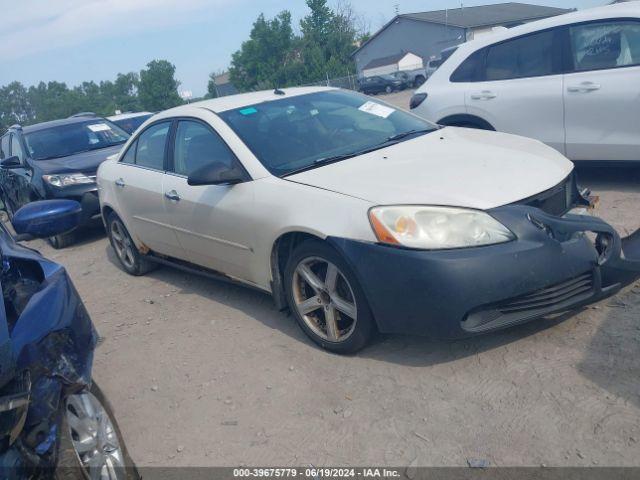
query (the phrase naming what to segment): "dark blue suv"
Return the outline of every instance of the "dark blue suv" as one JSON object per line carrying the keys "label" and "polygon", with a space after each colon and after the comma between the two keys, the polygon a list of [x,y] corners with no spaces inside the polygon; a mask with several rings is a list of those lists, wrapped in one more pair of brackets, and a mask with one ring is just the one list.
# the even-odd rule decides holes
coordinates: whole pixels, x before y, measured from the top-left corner
{"label": "dark blue suv", "polygon": [[[129,138],[129,134],[108,120],[89,114],[23,127],[16,125],[10,128],[0,139],[0,198],[10,218],[21,207],[36,200],[53,199],[72,199],[78,201],[82,207],[80,226],[100,223],[100,211],[95,178],[98,166],[111,155],[118,153],[121,147]],[[54,248],[64,248],[74,241],[74,231],[54,236],[48,239]]]}

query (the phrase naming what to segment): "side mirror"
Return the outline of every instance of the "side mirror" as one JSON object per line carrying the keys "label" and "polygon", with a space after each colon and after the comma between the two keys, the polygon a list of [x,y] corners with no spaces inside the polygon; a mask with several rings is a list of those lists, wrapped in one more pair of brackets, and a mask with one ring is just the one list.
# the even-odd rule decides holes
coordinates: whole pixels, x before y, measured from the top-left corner
{"label": "side mirror", "polygon": [[245,171],[239,167],[230,168],[226,165],[221,163],[214,163],[195,170],[188,178],[188,185],[192,186],[215,185],[233,185],[250,180]]}
{"label": "side mirror", "polygon": [[22,165],[18,156],[12,156],[0,161],[0,168],[5,169],[9,169],[20,168]]}
{"label": "side mirror", "polygon": [[80,222],[82,211],[81,205],[76,200],[44,200],[30,203],[19,209],[13,216],[12,224],[15,231],[18,235],[16,239],[19,241],[37,238],[46,238],[69,232],[77,227]]}

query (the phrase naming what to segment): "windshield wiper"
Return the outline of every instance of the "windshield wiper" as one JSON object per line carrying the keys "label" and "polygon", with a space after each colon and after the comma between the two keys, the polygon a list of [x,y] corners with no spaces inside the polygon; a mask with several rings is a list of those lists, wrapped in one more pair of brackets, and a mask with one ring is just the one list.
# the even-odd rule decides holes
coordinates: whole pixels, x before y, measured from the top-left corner
{"label": "windshield wiper", "polygon": [[429,133],[434,131],[434,129],[415,129],[404,132],[402,132],[387,138],[387,142],[392,142],[404,139],[405,138],[414,135],[424,134]]}

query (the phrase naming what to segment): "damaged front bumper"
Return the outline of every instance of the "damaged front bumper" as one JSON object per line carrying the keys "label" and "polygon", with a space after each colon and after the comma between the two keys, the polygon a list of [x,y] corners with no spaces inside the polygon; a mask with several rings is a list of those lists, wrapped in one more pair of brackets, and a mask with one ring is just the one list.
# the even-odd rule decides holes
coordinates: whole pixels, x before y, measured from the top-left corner
{"label": "damaged front bumper", "polygon": [[640,231],[623,240],[609,224],[598,218],[584,215],[553,216],[533,206],[509,205],[488,212],[512,231],[517,239],[505,244],[455,250],[419,251],[333,237],[329,241],[350,263],[365,293],[380,331],[384,333],[399,333],[423,335],[443,339],[457,339],[504,328],[550,315],[578,308],[614,294],[640,276]]}
{"label": "damaged front bumper", "polygon": [[[30,478],[34,470],[42,471],[55,466],[61,403],[66,394],[86,389],[91,381],[91,368],[97,335],[87,312],[66,271],[59,265],[44,259],[37,253],[15,244],[4,228],[0,226],[0,248],[2,256],[2,275],[0,279],[5,300],[0,305],[0,478]],[[23,301],[24,290],[28,290],[28,299]]]}

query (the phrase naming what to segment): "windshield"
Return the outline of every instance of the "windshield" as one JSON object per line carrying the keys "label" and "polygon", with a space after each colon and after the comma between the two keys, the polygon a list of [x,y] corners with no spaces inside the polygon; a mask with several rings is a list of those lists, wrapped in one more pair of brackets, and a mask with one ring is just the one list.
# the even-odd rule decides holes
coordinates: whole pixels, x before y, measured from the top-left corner
{"label": "windshield", "polygon": [[150,118],[154,114],[146,114],[129,118],[117,119],[111,121],[117,125],[128,133],[133,134],[146,120]]}
{"label": "windshield", "polygon": [[415,116],[357,93],[336,90],[303,95],[222,112],[220,116],[237,134],[272,174],[282,176],[320,164],[325,160],[380,148],[435,130],[436,126]]}
{"label": "windshield", "polygon": [[130,135],[108,120],[98,118],[84,122],[72,123],[44,129],[25,134],[25,142],[31,158],[35,160],[43,160],[63,157],[85,152],[104,148],[125,143]]}

